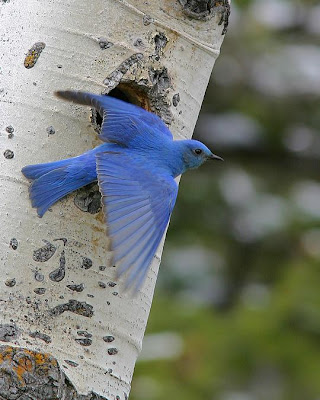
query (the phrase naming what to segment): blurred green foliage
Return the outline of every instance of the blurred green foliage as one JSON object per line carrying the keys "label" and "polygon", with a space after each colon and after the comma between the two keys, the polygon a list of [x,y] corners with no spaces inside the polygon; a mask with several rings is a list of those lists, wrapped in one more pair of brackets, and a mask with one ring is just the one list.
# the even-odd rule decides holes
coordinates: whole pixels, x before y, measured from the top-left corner
{"label": "blurred green foliage", "polygon": [[[320,60],[319,47],[320,28],[310,26],[311,17],[320,13],[318,1],[233,1],[233,18],[211,79],[195,135],[226,160],[224,164],[211,164],[185,175],[181,182],[178,200],[168,233],[156,292],[146,334],[172,331],[183,340],[183,351],[177,356],[137,362],[131,400],[193,400],[197,399],[240,400],[320,400],[320,197],[319,166],[320,144],[320,102],[317,90],[316,60]],[[252,135],[242,142],[230,134],[239,130],[238,120],[244,124],[244,133],[252,128]],[[276,15],[275,3],[284,4],[288,14]],[[264,7],[269,4],[272,19],[265,20]],[[223,137],[230,137],[226,143],[218,134],[220,122]],[[289,62],[283,70],[281,57]],[[304,59],[300,66],[291,60]]]}
{"label": "blurred green foliage", "polygon": [[158,383],[154,394],[143,396],[143,389],[139,388],[139,398],[165,399],[170,398],[187,400],[225,398],[220,393],[236,391],[250,392],[251,396],[241,398],[302,400],[318,398],[320,391],[319,368],[320,297],[318,286],[320,275],[319,265],[311,262],[308,264],[293,263],[273,288],[267,306],[263,307],[238,303],[228,312],[218,312],[206,307],[199,309],[193,309],[192,304],[183,304],[159,296],[155,300],[150,318],[148,332],[172,330],[182,335],[184,339],[184,351],[182,357],[170,362],[164,361],[142,362],[138,363],[135,375],[135,381],[144,376],[152,377]]}

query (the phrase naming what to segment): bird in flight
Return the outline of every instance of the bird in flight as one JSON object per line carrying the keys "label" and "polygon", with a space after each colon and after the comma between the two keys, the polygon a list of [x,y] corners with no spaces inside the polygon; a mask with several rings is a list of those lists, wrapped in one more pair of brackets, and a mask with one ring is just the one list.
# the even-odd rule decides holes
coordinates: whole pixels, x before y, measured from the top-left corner
{"label": "bird in flight", "polygon": [[62,99],[96,108],[103,119],[99,138],[105,143],[76,157],[47,163],[26,166],[21,170],[25,177],[33,181],[29,189],[31,202],[40,217],[57,201],[68,194],[97,180],[101,192],[105,219],[113,253],[113,262],[117,267],[117,276],[126,275],[126,287],[138,291],[144,281],[152,260],[167,226],[176,201],[178,186],[174,179],[189,169],[197,168],[207,160],[222,160],[219,156],[215,155],[201,142],[194,140],[173,140],[173,136],[165,124],[158,116],[139,107],[109,96],[76,91],[59,91],[55,94]]}

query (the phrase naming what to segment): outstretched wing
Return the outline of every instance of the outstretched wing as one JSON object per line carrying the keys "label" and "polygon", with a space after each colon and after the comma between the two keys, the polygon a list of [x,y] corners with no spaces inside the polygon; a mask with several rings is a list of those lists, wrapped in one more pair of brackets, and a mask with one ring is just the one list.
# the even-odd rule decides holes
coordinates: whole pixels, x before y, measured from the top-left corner
{"label": "outstretched wing", "polygon": [[57,91],[56,94],[60,98],[80,104],[92,106],[96,108],[99,113],[103,118],[103,122],[100,135],[100,140],[113,142],[128,147],[133,147],[135,140],[141,141],[141,137],[145,136],[146,139],[151,136],[155,136],[160,139],[162,135],[172,140],[173,138],[171,133],[162,120],[156,115],[147,111],[140,107],[106,95],[98,95],[85,92],[75,91]]}
{"label": "outstretched wing", "polygon": [[112,249],[114,253],[113,260],[118,269],[118,276],[127,273],[127,288],[133,288],[135,292],[140,288],[146,276],[149,267],[166,228],[177,197],[178,188],[176,183],[172,177],[161,175],[145,167],[145,160],[139,160],[121,152],[107,152],[97,154],[97,170],[99,186],[102,193],[106,221],[112,244]]}

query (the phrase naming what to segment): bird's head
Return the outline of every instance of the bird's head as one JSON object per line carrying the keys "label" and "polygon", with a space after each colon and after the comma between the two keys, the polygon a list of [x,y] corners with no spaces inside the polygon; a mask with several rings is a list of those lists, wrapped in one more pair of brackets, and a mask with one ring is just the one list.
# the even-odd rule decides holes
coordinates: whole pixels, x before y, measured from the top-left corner
{"label": "bird's head", "polygon": [[222,158],[214,154],[202,143],[196,140],[185,140],[180,143],[183,143],[183,160],[187,169],[193,169],[197,168],[201,165],[208,160],[219,160],[223,161]]}

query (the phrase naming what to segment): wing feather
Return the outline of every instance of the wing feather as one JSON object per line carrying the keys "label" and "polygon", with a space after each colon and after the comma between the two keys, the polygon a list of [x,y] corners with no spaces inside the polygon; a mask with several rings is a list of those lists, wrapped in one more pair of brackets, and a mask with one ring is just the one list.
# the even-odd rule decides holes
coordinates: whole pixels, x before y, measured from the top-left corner
{"label": "wing feather", "polygon": [[59,91],[55,93],[60,98],[80,104],[92,106],[98,110],[103,119],[100,136],[100,140],[117,143],[126,147],[133,147],[136,137],[141,145],[141,137],[147,138],[154,137],[158,138],[163,136],[170,140],[174,139],[171,133],[163,121],[155,114],[147,111],[142,108],[130,103],[105,95],[98,95],[85,92],[73,91]]}
{"label": "wing feather", "polygon": [[127,279],[127,286],[130,286],[130,283],[134,285],[135,292],[140,287],[144,280],[149,266],[156,251],[163,235],[165,231],[166,225],[167,224],[163,224],[162,229],[159,229],[153,240],[149,242],[147,247],[146,247],[144,252],[141,252],[140,259],[135,260],[134,266],[130,269],[129,275]]}
{"label": "wing feather", "polygon": [[139,203],[137,204],[132,204],[129,206],[110,212],[109,210],[109,218],[108,216],[109,223],[111,223],[118,220],[119,222],[123,220],[125,218],[132,218],[136,216],[137,215],[142,215],[149,210],[149,205],[148,203],[144,204]]}
{"label": "wing feather", "polygon": [[113,254],[113,259],[118,269],[118,276],[126,274],[126,286],[136,291],[140,288],[144,281],[150,265],[168,224],[176,199],[178,188],[173,178],[157,171],[147,169],[144,160],[137,160],[137,156],[133,157],[125,151],[100,153],[96,155],[98,180],[102,194],[106,221],[111,239]]}

